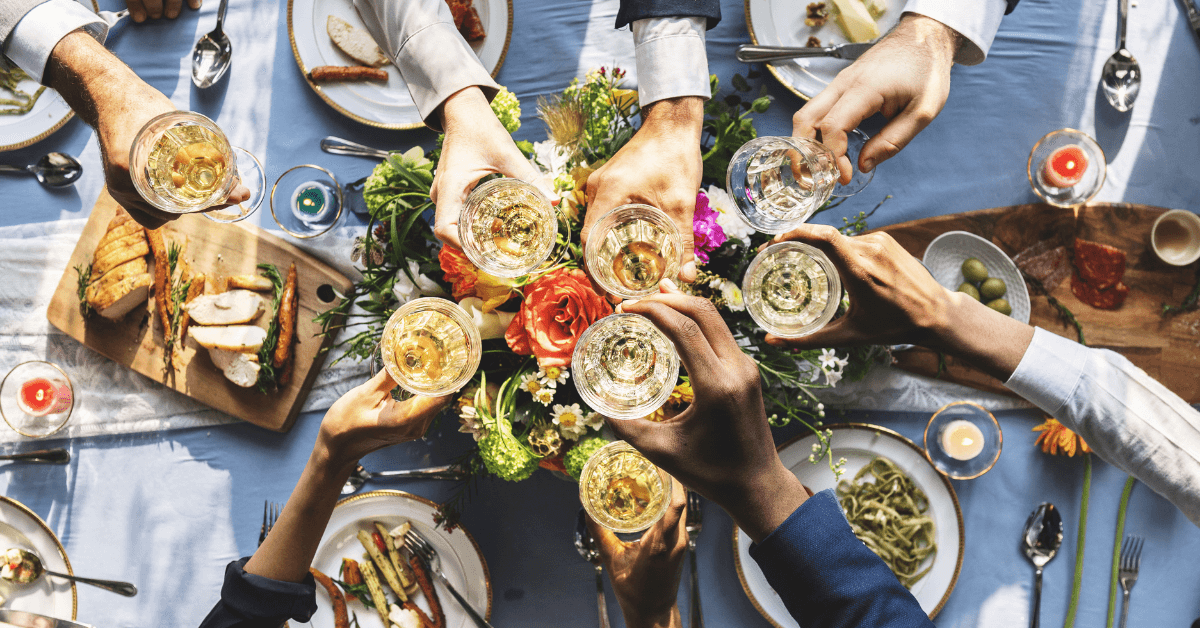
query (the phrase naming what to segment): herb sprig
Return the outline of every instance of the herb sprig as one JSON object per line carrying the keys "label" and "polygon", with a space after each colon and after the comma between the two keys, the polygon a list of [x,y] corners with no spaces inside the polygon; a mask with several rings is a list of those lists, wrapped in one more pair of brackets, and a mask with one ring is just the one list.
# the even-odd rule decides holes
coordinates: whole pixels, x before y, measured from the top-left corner
{"label": "herb sprig", "polygon": [[265,338],[258,352],[259,364],[258,378],[256,384],[257,390],[261,393],[269,393],[277,387],[277,374],[273,365],[273,356],[280,334],[278,315],[285,283],[276,266],[272,264],[263,263],[257,266],[261,274],[273,283],[273,299],[270,320]]}
{"label": "herb sprig", "polygon": [[85,265],[81,264],[73,267],[77,274],[77,293],[80,303],[79,307],[81,315],[85,318],[89,317],[94,311],[87,299],[87,289],[91,282],[91,278],[93,267],[92,262]]}

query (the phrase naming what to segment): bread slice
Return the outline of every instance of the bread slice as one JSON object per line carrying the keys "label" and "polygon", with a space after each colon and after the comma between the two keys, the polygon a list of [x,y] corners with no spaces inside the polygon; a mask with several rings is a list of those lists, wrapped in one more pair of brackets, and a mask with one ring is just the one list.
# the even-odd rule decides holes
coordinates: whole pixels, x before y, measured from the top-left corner
{"label": "bread slice", "polygon": [[137,257],[113,269],[98,280],[93,281],[86,287],[85,298],[94,308],[100,294],[118,284],[126,279],[148,273],[148,267],[144,257]]}
{"label": "bread slice", "polygon": [[331,15],[327,17],[327,33],[338,48],[351,57],[364,65],[372,67],[380,67],[388,63],[389,59],[377,45],[372,37],[366,30],[358,28],[338,17]]}
{"label": "bread slice", "polygon": [[264,300],[256,293],[246,290],[235,290],[215,295],[200,295],[184,306],[193,322],[199,325],[234,325],[248,322],[258,317],[264,308]]}
{"label": "bread slice", "polygon": [[219,326],[210,326],[192,325],[188,331],[188,336],[205,348],[247,353],[256,353],[261,347],[266,337],[266,330],[260,327],[249,325]]}
{"label": "bread slice", "polygon": [[241,387],[248,388],[256,384],[261,367],[256,354],[235,352],[218,349],[209,349],[209,355],[213,362],[231,382]]}
{"label": "bread slice", "polygon": [[147,300],[151,286],[154,280],[153,276],[147,272],[123,280],[96,294],[94,299],[89,299],[89,304],[102,316],[111,320],[117,320],[123,317],[130,311]]}
{"label": "bread slice", "polygon": [[228,288],[261,291],[270,291],[275,287],[271,280],[260,275],[236,275],[228,278]]}

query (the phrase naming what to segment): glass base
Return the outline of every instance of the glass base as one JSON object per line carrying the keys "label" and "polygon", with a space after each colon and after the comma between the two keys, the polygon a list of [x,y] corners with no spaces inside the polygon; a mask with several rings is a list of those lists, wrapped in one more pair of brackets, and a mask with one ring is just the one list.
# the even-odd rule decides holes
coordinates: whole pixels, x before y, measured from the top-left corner
{"label": "glass base", "polygon": [[260,162],[251,152],[239,147],[232,147],[236,162],[237,174],[242,184],[249,188],[250,194],[247,200],[239,204],[204,212],[205,217],[218,223],[229,223],[238,222],[249,217],[257,211],[265,197],[265,174]]}
{"label": "glass base", "polygon": [[[1033,191],[1046,202],[1057,207],[1072,207],[1084,204],[1092,199],[1102,188],[1106,175],[1106,159],[1103,151],[1096,141],[1083,132],[1072,129],[1060,129],[1046,135],[1037,142],[1032,149],[1027,163],[1027,175]],[[1044,174],[1046,162],[1055,151],[1070,145],[1077,145],[1089,161],[1081,179],[1071,187],[1057,187],[1048,183]]]}

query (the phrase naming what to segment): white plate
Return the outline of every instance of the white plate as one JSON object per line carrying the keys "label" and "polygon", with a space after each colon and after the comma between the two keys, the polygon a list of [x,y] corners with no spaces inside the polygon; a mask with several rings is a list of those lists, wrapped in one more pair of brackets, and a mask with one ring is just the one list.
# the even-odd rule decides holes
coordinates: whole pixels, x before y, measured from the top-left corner
{"label": "white plate", "polygon": [[[808,27],[804,22],[808,0],[745,0],[746,21],[752,42],[758,45],[804,47],[809,36],[816,35],[824,46],[849,42],[831,16],[821,28]],[[810,99],[824,89],[840,71],[850,65],[851,61],[829,58],[810,58],[781,61],[766,65],[768,70],[788,89],[802,98]],[[887,0],[887,10],[877,22],[881,36],[897,25],[906,0]]]}
{"label": "white plate", "polygon": [[[440,558],[441,568],[451,583],[476,609],[487,617],[491,616],[491,591],[490,578],[486,563],[475,541],[466,530],[460,527],[449,533],[434,527],[433,517],[437,504],[424,498],[399,491],[381,490],[349,497],[339,502],[332,515],[312,566],[336,580],[344,556],[360,561],[364,552],[357,538],[358,530],[376,531],[372,523],[378,521],[391,529],[405,520],[435,548]],[[431,575],[446,621],[447,628],[471,628],[473,623],[444,586]],[[324,628],[333,626],[333,618],[327,595],[322,587],[318,586],[317,602],[318,609],[311,619],[311,626]],[[361,628],[384,628],[376,611],[356,602],[349,602],[348,609],[356,612]],[[429,607],[423,595],[417,595],[415,603],[428,614]]]}
{"label": "white plate", "polygon": [[[45,138],[63,126],[74,114],[56,90],[47,88],[38,100],[30,112],[19,116],[11,115],[0,116],[0,151],[14,150],[31,145]],[[37,82],[31,79],[22,82],[18,87],[28,93],[32,93],[40,86]],[[98,12],[99,8],[94,0],[77,0],[85,7]],[[8,97],[6,89],[0,97]]]}
{"label": "white plate", "polygon": [[[366,30],[351,0],[288,0],[288,32],[299,69],[306,81],[325,102],[347,117],[371,126],[392,129],[409,129],[423,127],[423,121],[397,67],[390,63],[382,67],[390,75],[387,84],[372,81],[316,84],[306,78],[311,68],[324,65],[344,66],[360,64],[335,47],[326,30],[327,16],[333,15]],[[504,60],[512,31],[512,0],[474,0],[474,5],[484,26],[486,38],[470,44],[483,65],[494,78]]]}
{"label": "white plate", "polygon": [[938,283],[952,291],[956,291],[965,280],[961,270],[961,265],[965,259],[973,257],[979,259],[986,267],[990,276],[1002,279],[1008,288],[1004,297],[1013,309],[1010,317],[1028,325],[1030,316],[1030,298],[1023,276],[1009,257],[998,247],[986,239],[965,231],[949,231],[935,238],[926,249],[922,261]]}
{"label": "white plate", "polygon": [[[33,550],[39,555],[46,569],[74,575],[65,551],[54,533],[41,518],[19,502],[0,495],[0,551],[13,547]],[[2,605],[6,608],[30,612],[62,619],[75,620],[77,607],[76,589],[73,583],[57,578],[43,577],[31,585],[18,586],[6,581],[0,581],[0,593],[7,601]]]}
{"label": "white plate", "polygon": [[[933,568],[910,589],[924,611],[932,618],[942,609],[954,588],[962,564],[964,545],[962,516],[958,501],[951,485],[928,461],[919,447],[901,435],[882,427],[860,424],[835,424],[827,427],[833,430],[833,457],[846,457],[844,479],[852,479],[855,473],[879,455],[891,459],[929,498],[929,514],[935,521],[938,550],[933,560]],[[752,603],[769,622],[778,628],[792,628],[798,626],[749,553],[751,539],[739,529],[734,529],[735,565],[744,590]],[[779,446],[781,461],[809,488],[815,492],[836,487],[835,477],[825,462],[809,463],[808,458],[817,439],[812,433]]]}

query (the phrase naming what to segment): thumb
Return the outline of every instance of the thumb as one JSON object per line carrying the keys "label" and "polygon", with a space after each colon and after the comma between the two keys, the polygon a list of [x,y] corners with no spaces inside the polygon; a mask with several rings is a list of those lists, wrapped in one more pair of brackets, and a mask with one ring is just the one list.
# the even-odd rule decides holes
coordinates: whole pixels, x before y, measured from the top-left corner
{"label": "thumb", "polygon": [[435,205],[435,218],[434,233],[439,240],[461,250],[462,246],[459,238],[458,225],[468,195],[482,175],[473,171],[464,174],[452,171],[445,171],[438,174],[441,178],[435,181],[430,196]]}
{"label": "thumb", "polygon": [[628,443],[658,466],[663,467],[658,461],[666,458],[669,466],[670,449],[667,445],[669,437],[666,430],[670,429],[668,424],[655,422],[644,419],[631,419],[625,420],[608,418],[607,423],[618,438]]}
{"label": "thumb", "polygon": [[446,395],[437,397],[420,395],[416,395],[402,402],[395,401],[389,397],[380,418],[386,423],[395,421],[423,423],[427,424],[419,431],[423,433],[430,423],[449,403],[454,395]]}
{"label": "thumb", "polygon": [[589,514],[584,511],[587,526],[602,555],[607,558],[615,555],[623,546],[623,542],[616,536],[614,532],[602,526]]}

